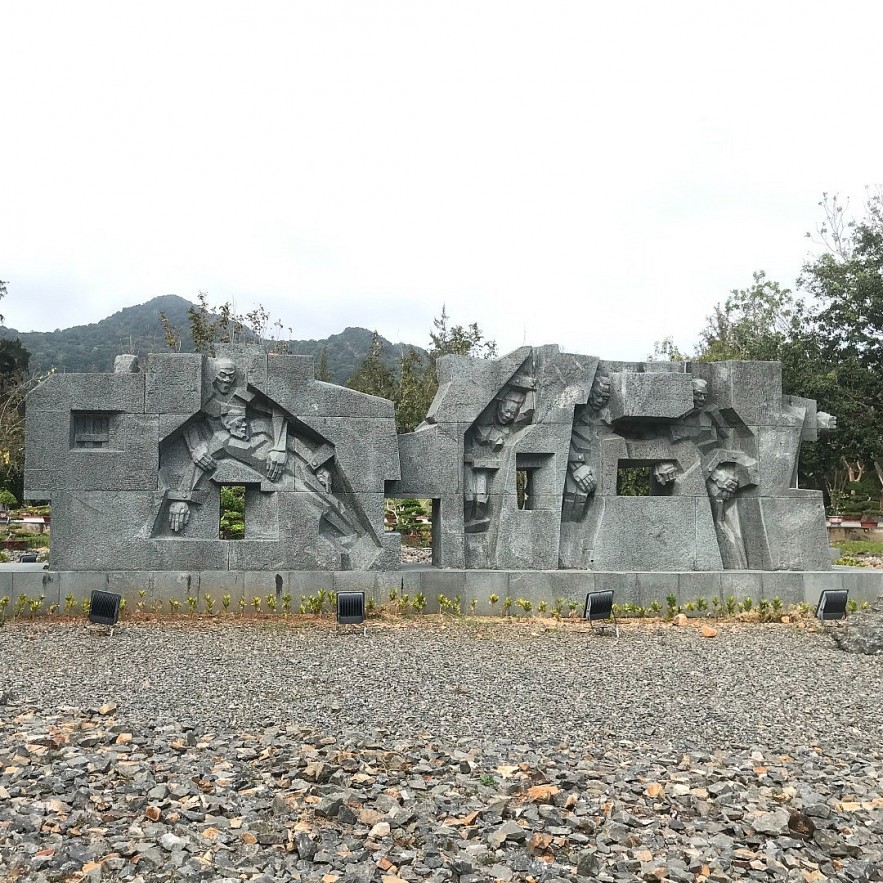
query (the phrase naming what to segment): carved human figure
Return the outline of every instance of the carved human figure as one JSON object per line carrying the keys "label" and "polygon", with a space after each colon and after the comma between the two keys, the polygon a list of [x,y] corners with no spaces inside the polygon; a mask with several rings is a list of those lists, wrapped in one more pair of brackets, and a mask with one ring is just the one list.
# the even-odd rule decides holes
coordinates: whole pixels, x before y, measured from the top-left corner
{"label": "carved human figure", "polygon": [[607,404],[609,400],[611,392],[611,380],[609,375],[602,373],[597,373],[593,381],[588,400],[589,406],[596,412],[600,412]]}
{"label": "carved human figure", "polygon": [[[216,361],[211,395],[201,408],[200,418],[183,429],[183,437],[192,465],[185,470],[176,489],[169,492],[168,524],[173,533],[181,533],[190,520],[190,505],[203,476],[216,472],[220,460],[231,459],[241,462],[259,474],[263,472],[270,482],[277,483],[282,479],[289,460],[289,445],[291,440],[287,418],[275,405],[257,398],[238,384],[240,374],[236,364],[230,359],[223,358]],[[326,463],[315,472],[317,492],[330,494],[330,471]]]}
{"label": "carved human figure", "polygon": [[747,569],[748,563],[744,540],[742,535],[740,514],[736,497],[739,485],[735,463],[720,463],[710,472],[706,483],[713,510],[713,517],[724,566],[728,569]]}
{"label": "carved human figure", "polygon": [[483,414],[467,434],[465,441],[464,500],[464,518],[467,532],[476,533],[486,531],[489,525],[488,510],[491,475],[500,468],[502,453],[510,436],[517,431],[528,392],[532,384],[532,379],[518,374],[503,388],[495,399],[494,406]]}
{"label": "carved human figure", "polygon": [[611,380],[609,374],[598,372],[595,376],[589,393],[587,405],[576,414],[572,431],[563,499],[562,519],[570,521],[579,520],[584,513],[589,497],[597,490],[597,479],[594,471],[589,464],[592,448],[597,436],[597,424],[604,419],[601,415],[609,400],[611,391]]}
{"label": "carved human figure", "polygon": [[701,410],[706,406],[708,398],[708,384],[704,379],[698,378],[694,378],[692,382],[693,403],[696,410]]}
{"label": "carved human figure", "polygon": [[[213,472],[219,464],[209,451],[215,442],[223,443],[223,434],[219,430],[223,429],[235,437],[246,440],[248,436],[245,408],[248,403],[269,415],[272,419],[274,442],[265,453],[265,472],[270,481],[278,481],[282,474],[287,460],[287,420],[277,408],[260,408],[254,400],[254,396],[238,386],[239,371],[234,362],[226,357],[217,361],[212,385],[214,391],[201,409],[206,419],[204,425],[191,427],[185,431],[184,437],[194,464],[206,472]],[[234,431],[231,427],[234,423],[238,428]]]}

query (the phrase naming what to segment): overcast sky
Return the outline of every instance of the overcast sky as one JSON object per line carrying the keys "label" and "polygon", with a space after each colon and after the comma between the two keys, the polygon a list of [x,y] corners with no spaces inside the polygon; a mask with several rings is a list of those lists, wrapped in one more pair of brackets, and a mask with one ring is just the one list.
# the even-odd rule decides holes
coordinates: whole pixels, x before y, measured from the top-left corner
{"label": "overcast sky", "polygon": [[564,349],[612,358],[644,358],[665,335],[691,349],[711,307],[759,269],[792,286],[811,245],[803,235],[821,220],[817,204],[824,190],[850,196],[860,206],[866,186],[883,181],[883,117],[879,109],[881,4],[814,2],[479,2],[312,2],[27,2],[3,4],[0,56],[0,278],[10,283],[0,311],[19,330],[47,330],[94,321],[163,293],[234,301],[244,311],[261,302],[299,338],[323,337],[354,324],[377,329],[388,338],[423,344],[443,302],[454,321],[477,322],[504,352],[525,343],[561,343]]}

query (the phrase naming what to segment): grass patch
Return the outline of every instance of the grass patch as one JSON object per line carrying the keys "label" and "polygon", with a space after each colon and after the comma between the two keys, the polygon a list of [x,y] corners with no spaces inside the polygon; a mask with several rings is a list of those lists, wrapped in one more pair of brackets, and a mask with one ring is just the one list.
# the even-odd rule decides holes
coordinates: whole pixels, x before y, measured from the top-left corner
{"label": "grass patch", "polygon": [[833,543],[834,546],[840,549],[843,555],[848,556],[865,554],[872,555],[879,555],[883,556],[883,542],[866,540],[842,540]]}

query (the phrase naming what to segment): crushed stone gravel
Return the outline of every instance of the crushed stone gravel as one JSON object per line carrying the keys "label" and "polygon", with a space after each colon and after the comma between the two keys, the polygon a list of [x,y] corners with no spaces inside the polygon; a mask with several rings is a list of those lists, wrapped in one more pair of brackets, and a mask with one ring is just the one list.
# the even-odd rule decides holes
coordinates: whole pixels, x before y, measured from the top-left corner
{"label": "crushed stone gravel", "polygon": [[615,637],[592,633],[583,623],[422,618],[370,622],[367,633],[290,620],[180,619],[123,623],[110,638],[66,622],[13,622],[0,629],[0,872],[19,880],[163,880],[443,881],[672,880],[879,880],[883,871],[883,657],[842,654],[827,634],[785,625],[719,625],[717,637],[703,638],[697,626],[630,623]]}

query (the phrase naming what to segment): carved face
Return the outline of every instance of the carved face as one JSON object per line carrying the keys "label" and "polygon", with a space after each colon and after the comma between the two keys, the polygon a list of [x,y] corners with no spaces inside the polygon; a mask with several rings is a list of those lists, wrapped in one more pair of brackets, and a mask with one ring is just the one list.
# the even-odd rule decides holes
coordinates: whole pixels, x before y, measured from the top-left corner
{"label": "carved face", "polygon": [[235,384],[236,378],[236,365],[231,361],[226,359],[219,362],[216,376],[213,382],[214,387],[220,394],[224,395],[228,394]]}
{"label": "carved face", "polygon": [[515,390],[508,390],[502,399],[498,401],[496,414],[497,422],[501,425],[507,425],[512,423],[516,419],[525,400],[526,395],[523,391]]}
{"label": "carved face", "polygon": [[327,492],[331,492],[331,473],[329,468],[325,466],[320,466],[315,473],[316,477],[319,482]]}
{"label": "carved face", "polygon": [[701,379],[694,379],[692,385],[694,407],[701,409],[704,408],[708,398],[708,386],[706,381]]}
{"label": "carved face", "polygon": [[608,403],[610,396],[610,387],[611,383],[609,375],[599,374],[595,377],[589,396],[589,404],[593,410],[599,411]]}
{"label": "carved face", "polygon": [[229,431],[231,435],[242,440],[248,440],[249,436],[249,430],[247,418],[243,413],[233,413],[222,418],[222,425]]}

